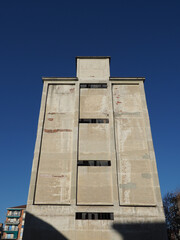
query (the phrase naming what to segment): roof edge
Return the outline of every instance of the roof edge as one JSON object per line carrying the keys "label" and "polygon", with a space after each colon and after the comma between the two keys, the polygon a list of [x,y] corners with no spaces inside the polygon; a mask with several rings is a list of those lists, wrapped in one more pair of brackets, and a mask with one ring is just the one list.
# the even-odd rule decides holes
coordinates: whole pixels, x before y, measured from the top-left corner
{"label": "roof edge", "polygon": [[77,56],[74,58],[78,59],[76,58],[85,59],[103,59],[107,58],[111,59],[111,57],[109,56]]}
{"label": "roof edge", "polygon": [[10,207],[6,208],[9,210],[10,209],[25,209],[27,205],[21,205],[19,206]]}
{"label": "roof edge", "polygon": [[78,81],[78,78],[76,77],[42,77],[42,81]]}
{"label": "roof edge", "polygon": [[133,81],[143,81],[144,82],[145,81],[145,77],[110,77],[109,80],[112,81],[119,81],[117,80],[124,81],[130,81],[128,80]]}

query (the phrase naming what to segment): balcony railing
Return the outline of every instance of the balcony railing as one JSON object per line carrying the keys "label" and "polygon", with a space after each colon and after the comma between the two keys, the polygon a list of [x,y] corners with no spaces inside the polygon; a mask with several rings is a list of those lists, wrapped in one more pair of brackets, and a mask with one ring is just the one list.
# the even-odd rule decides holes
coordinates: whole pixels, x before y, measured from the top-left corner
{"label": "balcony railing", "polygon": [[9,224],[14,225],[18,225],[19,224],[19,220],[14,221],[16,220],[12,221],[6,221],[5,223],[9,225]]}
{"label": "balcony railing", "polygon": [[12,237],[5,236],[0,239],[18,239],[16,237],[10,238]]}
{"label": "balcony railing", "polygon": [[18,227],[14,228],[6,227],[4,228],[4,232],[17,232],[18,231]]}
{"label": "balcony railing", "polygon": [[13,213],[12,214],[8,214],[7,217],[20,217],[22,215],[19,213],[17,214]]}
{"label": "balcony railing", "polygon": [[15,231],[9,231],[9,232],[5,234],[2,238],[3,239],[17,239],[18,237],[18,231],[14,232]]}

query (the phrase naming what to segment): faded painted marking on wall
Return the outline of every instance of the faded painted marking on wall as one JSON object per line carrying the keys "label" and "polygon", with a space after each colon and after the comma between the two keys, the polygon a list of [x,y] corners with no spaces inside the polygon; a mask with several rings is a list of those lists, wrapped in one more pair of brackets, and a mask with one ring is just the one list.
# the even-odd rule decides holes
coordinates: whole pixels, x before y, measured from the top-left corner
{"label": "faded painted marking on wall", "polygon": [[149,153],[148,155],[147,153],[143,155],[142,158],[145,159],[149,159]]}
{"label": "faded painted marking on wall", "polygon": [[48,114],[49,114],[53,115],[57,113],[53,112],[49,112]]}
{"label": "faded painted marking on wall", "polygon": [[59,175],[46,174],[40,173],[41,178],[42,177],[49,178],[55,177],[59,178],[68,177],[64,175],[60,175],[58,176]]}
{"label": "faded painted marking on wall", "polygon": [[144,178],[148,179],[152,178],[151,174],[149,173],[143,173],[140,175]]}
{"label": "faded painted marking on wall", "polygon": [[72,130],[70,129],[44,129],[44,132],[48,133],[52,133],[63,132],[72,132]]}
{"label": "faded painted marking on wall", "polygon": [[[115,117],[121,116],[124,115],[136,116],[140,116],[141,113],[139,112],[122,112],[122,110],[120,110],[118,111],[123,113],[115,113]],[[116,104],[117,106],[117,103]]]}
{"label": "faded painted marking on wall", "polygon": [[51,118],[48,118],[49,121],[53,121],[55,119]]}
{"label": "faded painted marking on wall", "polygon": [[136,187],[136,183],[128,183],[126,184],[120,184],[120,188],[127,189],[135,189]]}

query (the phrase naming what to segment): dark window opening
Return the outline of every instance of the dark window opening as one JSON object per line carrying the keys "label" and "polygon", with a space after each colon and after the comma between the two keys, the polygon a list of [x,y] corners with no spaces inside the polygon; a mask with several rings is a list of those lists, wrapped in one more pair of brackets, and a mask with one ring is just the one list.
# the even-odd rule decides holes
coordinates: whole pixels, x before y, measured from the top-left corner
{"label": "dark window opening", "polygon": [[109,123],[109,119],[79,119],[79,123]]}
{"label": "dark window opening", "polygon": [[82,161],[84,160],[79,160],[78,162],[78,166],[111,166],[111,161],[103,160],[92,160],[84,161],[86,160]]}
{"label": "dark window opening", "polygon": [[105,83],[101,84],[80,84],[80,88],[107,88],[107,84],[103,84]]}
{"label": "dark window opening", "polygon": [[86,213],[88,212],[77,212],[75,218],[77,220],[114,220],[114,213],[99,213],[95,212],[97,213],[90,212]]}

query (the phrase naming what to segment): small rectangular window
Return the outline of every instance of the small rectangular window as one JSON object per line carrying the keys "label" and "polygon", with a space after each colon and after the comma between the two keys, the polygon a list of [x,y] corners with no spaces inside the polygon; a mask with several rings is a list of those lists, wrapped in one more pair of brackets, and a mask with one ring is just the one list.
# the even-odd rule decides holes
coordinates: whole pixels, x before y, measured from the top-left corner
{"label": "small rectangular window", "polygon": [[80,84],[80,88],[107,88],[107,84],[103,84],[105,83],[101,84]]}
{"label": "small rectangular window", "polygon": [[79,123],[109,123],[109,119],[79,119]]}
{"label": "small rectangular window", "polygon": [[111,161],[103,160],[92,160],[84,161],[86,160],[82,161],[84,160],[79,160],[78,162],[78,166],[111,166]]}
{"label": "small rectangular window", "polygon": [[95,212],[76,212],[76,217],[75,215],[76,220],[114,220],[114,213],[105,213],[103,212],[99,213]]}

